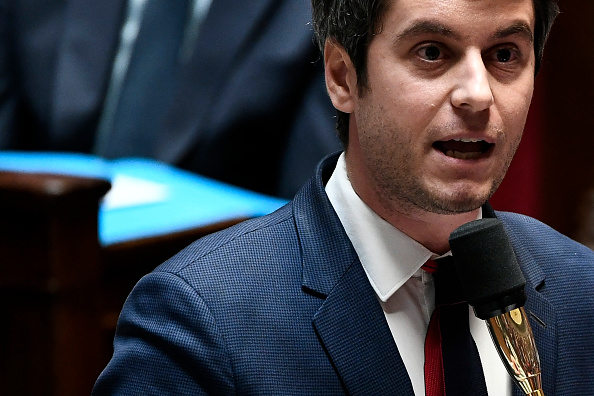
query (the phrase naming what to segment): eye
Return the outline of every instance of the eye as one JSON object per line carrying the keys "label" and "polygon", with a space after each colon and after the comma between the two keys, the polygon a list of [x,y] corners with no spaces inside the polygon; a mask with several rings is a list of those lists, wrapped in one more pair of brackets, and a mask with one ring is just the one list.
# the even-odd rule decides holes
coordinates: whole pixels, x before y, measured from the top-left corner
{"label": "eye", "polygon": [[523,54],[524,49],[512,43],[503,43],[505,44],[498,45],[489,50],[484,59],[484,61],[491,66],[489,66],[492,74],[497,76],[500,78],[512,78],[512,76],[516,76],[524,70],[529,64],[526,57]]}
{"label": "eye", "polygon": [[501,48],[503,49],[498,49],[495,53],[495,54],[497,61],[504,63],[509,62],[512,58],[513,54],[511,50],[507,48]]}
{"label": "eye", "polygon": [[508,64],[508,66],[516,63],[520,60],[521,54],[517,48],[513,46],[501,46],[494,49],[489,56],[492,62],[496,62],[500,64]]}
{"label": "eye", "polygon": [[436,45],[434,44],[428,44],[418,49],[417,53],[419,57],[420,57],[425,60],[430,61],[434,61],[438,60],[443,57],[441,49]]}

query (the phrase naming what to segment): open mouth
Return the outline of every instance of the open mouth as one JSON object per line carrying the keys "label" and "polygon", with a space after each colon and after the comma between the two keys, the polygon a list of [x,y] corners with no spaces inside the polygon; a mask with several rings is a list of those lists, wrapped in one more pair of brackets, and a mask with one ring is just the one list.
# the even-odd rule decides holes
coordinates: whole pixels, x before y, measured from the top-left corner
{"label": "open mouth", "polygon": [[486,155],[495,144],[478,139],[464,138],[462,139],[455,139],[444,141],[437,141],[433,143],[433,147],[443,153],[447,156],[458,159],[478,159]]}

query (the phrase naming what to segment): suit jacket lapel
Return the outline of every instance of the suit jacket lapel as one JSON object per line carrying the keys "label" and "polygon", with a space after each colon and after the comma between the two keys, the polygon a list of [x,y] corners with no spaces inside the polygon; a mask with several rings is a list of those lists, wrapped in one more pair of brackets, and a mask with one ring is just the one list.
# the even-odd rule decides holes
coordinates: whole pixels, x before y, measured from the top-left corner
{"label": "suit jacket lapel", "polygon": [[[331,158],[318,170],[316,179],[305,188],[294,200],[294,210],[303,256],[303,289],[325,299],[313,319],[313,323],[319,337],[348,393],[355,395],[414,395],[412,385],[393,339],[382,309],[369,282],[361,264],[328,199],[323,190],[324,172],[329,173],[334,167],[336,158]],[[312,209],[320,212],[312,216]]]}
{"label": "suit jacket lapel", "polygon": [[[557,343],[557,319],[554,307],[541,293],[546,287],[544,273],[534,258],[523,246],[520,235],[505,227],[518,260],[527,282],[526,287],[527,301],[525,308],[532,328],[540,358],[544,394],[556,394],[555,388],[557,373],[558,348]],[[513,395],[520,396],[524,394],[516,388]]]}
{"label": "suit jacket lapel", "polygon": [[[160,159],[170,162],[178,162],[192,145],[201,129],[205,125],[204,118],[212,112],[211,103],[224,83],[232,67],[238,62],[237,58],[245,45],[249,45],[253,32],[257,30],[260,21],[275,4],[276,0],[232,2],[222,1],[213,1],[200,29],[192,55],[187,63],[181,66],[176,85],[173,103],[163,128],[169,132],[155,142],[155,153]],[[229,12],[229,7],[233,7],[233,12]],[[240,18],[232,17],[241,14]],[[194,113],[193,117],[186,116]]]}
{"label": "suit jacket lapel", "polygon": [[386,322],[384,315],[359,261],[355,260],[326,299],[314,318],[314,326],[348,393],[352,395],[414,395],[410,380]]}

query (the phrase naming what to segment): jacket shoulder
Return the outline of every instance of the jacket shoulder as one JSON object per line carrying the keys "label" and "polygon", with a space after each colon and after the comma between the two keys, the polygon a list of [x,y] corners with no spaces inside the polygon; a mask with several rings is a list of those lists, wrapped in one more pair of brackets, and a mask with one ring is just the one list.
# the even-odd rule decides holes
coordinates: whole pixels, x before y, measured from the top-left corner
{"label": "jacket shoulder", "polygon": [[534,254],[538,256],[549,256],[553,255],[559,258],[568,257],[576,259],[588,260],[594,263],[594,251],[574,240],[560,233],[549,226],[531,217],[515,213],[505,212],[496,212],[497,217],[502,221],[507,232],[511,240],[521,246],[529,250]]}
{"label": "jacket shoulder", "polygon": [[237,270],[239,266],[245,266],[252,262],[260,265],[271,262],[276,257],[277,262],[281,257],[289,255],[295,256],[295,249],[298,245],[291,202],[271,214],[245,221],[233,226],[206,236],[195,241],[153,271],[156,272],[168,272],[180,275],[189,271],[200,272],[211,272],[216,269],[223,272]]}

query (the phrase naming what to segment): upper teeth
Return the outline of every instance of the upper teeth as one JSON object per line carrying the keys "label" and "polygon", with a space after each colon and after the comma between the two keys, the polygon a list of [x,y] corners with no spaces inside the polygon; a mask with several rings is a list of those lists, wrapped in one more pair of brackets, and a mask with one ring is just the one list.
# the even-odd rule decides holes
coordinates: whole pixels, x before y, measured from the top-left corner
{"label": "upper teeth", "polygon": [[482,141],[482,139],[468,138],[457,138],[452,140],[457,141],[459,141],[469,143],[474,143]]}

